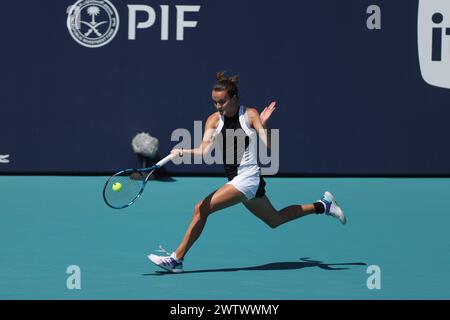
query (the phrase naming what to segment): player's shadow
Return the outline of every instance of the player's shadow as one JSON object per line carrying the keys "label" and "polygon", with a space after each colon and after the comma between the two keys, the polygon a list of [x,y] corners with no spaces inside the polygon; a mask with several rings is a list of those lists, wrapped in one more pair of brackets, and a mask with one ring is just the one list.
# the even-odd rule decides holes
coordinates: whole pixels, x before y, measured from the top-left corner
{"label": "player's shadow", "polygon": [[315,267],[325,270],[330,270],[334,271],[351,269],[343,266],[366,266],[367,264],[362,262],[342,263],[325,263],[320,261],[312,260],[307,257],[299,259],[303,262],[280,262],[272,263],[251,267],[233,268],[211,269],[199,270],[185,271],[182,273],[174,273],[163,271],[156,271],[155,273],[147,274],[143,274],[143,276],[161,276],[165,275],[186,274],[199,273],[222,272],[251,271],[265,271],[288,270],[293,270],[306,268]]}

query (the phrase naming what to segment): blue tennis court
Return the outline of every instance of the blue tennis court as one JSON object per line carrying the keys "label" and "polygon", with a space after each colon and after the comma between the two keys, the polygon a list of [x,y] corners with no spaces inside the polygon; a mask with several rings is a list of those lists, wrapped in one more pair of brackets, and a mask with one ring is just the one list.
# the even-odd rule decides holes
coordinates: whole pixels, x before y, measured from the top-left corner
{"label": "blue tennis court", "polygon": [[[146,257],[161,245],[169,251],[175,249],[189,224],[196,202],[224,183],[224,178],[177,178],[174,182],[152,181],[147,187],[142,198],[130,208],[118,211],[108,208],[102,200],[101,191],[107,177],[86,177],[0,176],[1,205],[0,226],[1,257],[0,269],[0,299],[302,299],[450,299],[450,238],[448,234],[450,214],[445,202],[450,191],[450,179],[286,178],[267,178],[267,194],[276,208],[298,203],[309,203],[318,199],[325,190],[332,191],[345,211],[349,222],[344,226],[331,217],[311,215],[274,229],[269,228],[240,205],[214,213],[209,219],[203,234],[186,257],[184,274],[169,274],[158,270]],[[67,268],[74,265],[80,268],[81,289],[69,290],[67,286]],[[379,266],[381,288],[368,290],[368,267]]]}

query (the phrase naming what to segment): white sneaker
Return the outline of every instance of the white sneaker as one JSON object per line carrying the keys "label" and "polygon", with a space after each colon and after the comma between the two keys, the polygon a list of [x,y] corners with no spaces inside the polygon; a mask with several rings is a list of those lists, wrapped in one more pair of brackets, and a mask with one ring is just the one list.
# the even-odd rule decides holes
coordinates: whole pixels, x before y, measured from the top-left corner
{"label": "white sneaker", "polygon": [[160,250],[157,251],[161,252],[165,252],[168,256],[160,256],[153,254],[148,255],[148,259],[153,263],[158,266],[168,271],[175,273],[179,273],[183,272],[183,264],[182,260],[180,260],[176,259],[176,256],[174,251],[171,255],[160,246]]}
{"label": "white sneaker", "polygon": [[328,191],[326,191],[323,196],[321,200],[317,200],[320,202],[324,205],[325,209],[325,214],[337,218],[342,224],[346,224],[346,218],[342,210],[335,199],[333,195]]}

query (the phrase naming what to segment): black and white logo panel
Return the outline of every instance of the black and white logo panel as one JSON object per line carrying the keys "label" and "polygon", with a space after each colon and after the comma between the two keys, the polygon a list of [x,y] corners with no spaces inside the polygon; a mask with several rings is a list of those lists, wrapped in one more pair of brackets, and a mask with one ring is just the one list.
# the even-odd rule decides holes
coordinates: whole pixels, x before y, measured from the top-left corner
{"label": "black and white logo panel", "polygon": [[67,22],[67,27],[74,40],[85,47],[94,48],[102,47],[110,42],[117,34],[119,26],[119,16],[117,11],[113,4],[107,0],[79,0],[69,8]]}

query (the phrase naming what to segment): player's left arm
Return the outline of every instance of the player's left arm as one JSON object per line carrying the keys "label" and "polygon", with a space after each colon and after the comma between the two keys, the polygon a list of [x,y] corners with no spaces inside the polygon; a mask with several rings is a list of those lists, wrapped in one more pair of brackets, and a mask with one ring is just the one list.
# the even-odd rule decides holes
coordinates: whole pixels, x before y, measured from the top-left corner
{"label": "player's left arm", "polygon": [[257,110],[253,108],[248,108],[247,111],[250,122],[252,126],[256,131],[260,137],[263,143],[269,148],[271,147],[271,137],[270,128],[268,128],[268,121],[270,118],[272,113],[275,109],[276,102],[272,102],[269,106],[265,108],[260,115]]}

